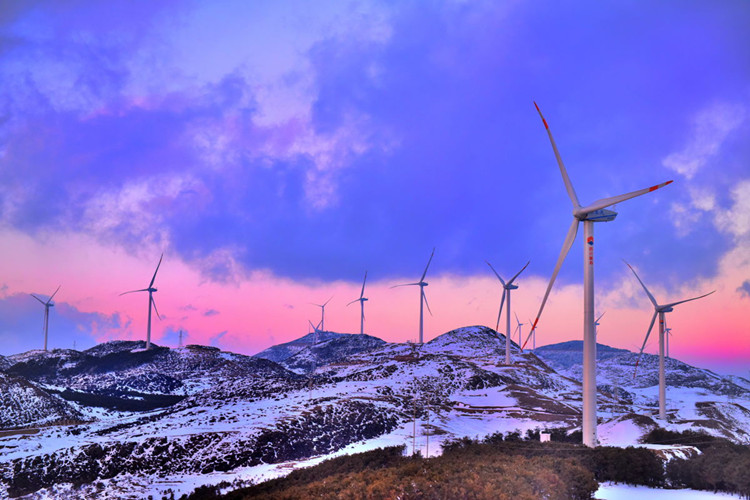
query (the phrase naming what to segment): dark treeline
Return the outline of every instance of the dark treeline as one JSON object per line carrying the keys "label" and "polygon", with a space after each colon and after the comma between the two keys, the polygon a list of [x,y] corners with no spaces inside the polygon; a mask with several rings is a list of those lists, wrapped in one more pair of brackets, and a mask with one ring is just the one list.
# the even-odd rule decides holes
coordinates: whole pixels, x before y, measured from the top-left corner
{"label": "dark treeline", "polygon": [[314,467],[296,470],[287,476],[237,490],[223,496],[217,493],[222,485],[202,487],[186,498],[190,500],[216,499],[300,499],[315,498],[378,499],[382,498],[427,499],[472,498],[477,499],[590,499],[600,483],[608,481],[659,487],[687,488],[732,492],[750,498],[750,450],[722,439],[692,432],[673,433],[657,429],[646,436],[645,442],[663,444],[683,444],[695,446],[703,452],[687,460],[673,459],[666,465],[652,450],[632,447],[625,448],[607,447],[589,448],[581,445],[580,433],[567,434],[564,429],[552,429],[552,442],[538,442],[539,431],[528,431],[524,437],[518,433],[494,434],[480,440],[462,438],[444,444],[442,456],[427,459],[403,456],[404,447],[392,447],[328,460]]}
{"label": "dark treeline", "polygon": [[667,480],[671,486],[705,490],[728,492],[750,499],[750,447],[735,444],[725,439],[710,436],[692,431],[678,433],[656,428],[644,438],[644,442],[659,444],[682,444],[694,446],[700,449],[702,453],[689,459],[674,459],[667,464],[666,471]]}

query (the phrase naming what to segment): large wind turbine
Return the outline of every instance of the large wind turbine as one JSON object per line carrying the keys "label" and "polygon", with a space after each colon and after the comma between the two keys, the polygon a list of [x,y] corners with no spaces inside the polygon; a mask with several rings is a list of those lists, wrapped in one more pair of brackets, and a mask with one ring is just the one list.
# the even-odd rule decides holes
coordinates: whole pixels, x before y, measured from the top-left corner
{"label": "large wind turbine", "polygon": [[596,342],[594,328],[594,243],[593,227],[595,222],[607,222],[615,219],[617,212],[605,208],[653,191],[669,184],[671,180],[651,187],[616,196],[598,200],[588,206],[581,206],[558,150],[548,125],[536,103],[536,108],[545,126],[569,197],[573,206],[573,220],[568,232],[538,312],[524,346],[535,329],[557,275],[577,235],[579,224],[583,221],[584,231],[584,298],[583,395],[583,416],[582,421],[583,444],[592,447],[597,446],[596,411]]}
{"label": "large wind turbine", "polygon": [[319,304],[311,303],[311,304],[321,308],[321,320],[319,324],[320,326],[320,331],[325,331],[324,324],[324,319],[325,307],[332,299],[332,295],[326,302],[322,304],[323,305]]}
{"label": "large wind turbine", "polygon": [[435,252],[435,248],[433,248],[432,252],[424,271],[418,282],[396,285],[392,286],[391,288],[406,286],[420,286],[420,306],[419,329],[419,345],[423,344],[423,309],[426,304],[429,313],[432,314],[428,304],[424,290],[424,287],[429,285],[424,280],[428,269]]}
{"label": "large wind turbine", "polygon": [[518,288],[518,285],[512,284],[515,280],[528,265],[529,265],[530,261],[525,264],[522,269],[515,274],[508,282],[505,282],[499,274],[487,260],[486,262],[500,281],[503,286],[503,292],[496,327],[496,331],[497,331],[504,303],[507,297],[508,306],[506,313],[506,349],[505,364],[511,364],[510,353],[510,345],[511,341],[510,326],[511,296],[511,290]]}
{"label": "large wind turbine", "polygon": [[364,292],[367,275],[367,271],[366,270],[364,277],[361,293],[359,298],[354,300],[347,304],[347,306],[359,301],[361,305],[361,327],[360,334],[364,334],[364,318],[365,320],[364,311],[364,302],[368,300],[368,299],[364,297]]}
{"label": "large wind turbine", "polygon": [[29,294],[44,305],[45,309],[44,316],[44,324],[43,322],[44,330],[44,351],[47,351],[48,339],[49,311],[50,307],[54,307],[54,303],[51,302],[53,298],[59,290],[61,286],[61,284],[49,298],[46,302],[41,299],[33,294]]}
{"label": "large wind turbine", "polygon": [[654,297],[629,263],[625,262],[636,277],[643,288],[654,307],[654,312],[636,363],[636,370],[657,316],[659,317],[659,419],[666,419],[666,388],[665,365],[665,313],[673,311],[674,306],[705,297],[715,292],[715,290],[704,295],[663,305],[658,304]]}
{"label": "large wind turbine", "polygon": [[147,332],[147,336],[146,349],[149,350],[151,346],[151,310],[152,306],[157,315],[158,318],[161,319],[152,294],[158,290],[153,287],[157,273],[163,258],[163,253],[162,253],[153,276],[147,288],[129,291],[119,294],[123,295],[131,293],[148,291],[149,297],[148,315]]}

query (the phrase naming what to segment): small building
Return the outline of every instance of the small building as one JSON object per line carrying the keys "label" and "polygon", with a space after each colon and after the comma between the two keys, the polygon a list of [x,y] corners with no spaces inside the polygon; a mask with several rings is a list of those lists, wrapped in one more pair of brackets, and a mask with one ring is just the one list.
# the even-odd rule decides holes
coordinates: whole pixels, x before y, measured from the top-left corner
{"label": "small building", "polygon": [[545,432],[540,432],[540,442],[550,442],[551,440],[551,433]]}

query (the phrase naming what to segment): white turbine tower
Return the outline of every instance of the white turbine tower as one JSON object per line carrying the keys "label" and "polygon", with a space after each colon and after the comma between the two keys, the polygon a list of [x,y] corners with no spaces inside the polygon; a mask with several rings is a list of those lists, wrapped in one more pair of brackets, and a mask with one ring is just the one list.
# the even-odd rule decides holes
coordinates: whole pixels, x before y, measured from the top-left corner
{"label": "white turbine tower", "polygon": [[325,308],[328,303],[332,300],[332,295],[326,302],[321,305],[322,304],[309,303],[314,306],[321,307],[321,320],[319,324],[320,328],[320,331],[325,331],[324,324],[324,320]]}
{"label": "white turbine tower", "polygon": [[423,310],[425,305],[427,306],[428,312],[432,315],[424,290],[424,287],[429,285],[424,280],[428,269],[435,252],[435,248],[433,248],[432,252],[424,271],[418,282],[396,285],[390,287],[393,288],[404,286],[420,286],[420,305],[419,328],[419,345],[423,344]]}
{"label": "white turbine tower", "polygon": [[530,261],[525,264],[521,270],[516,273],[508,282],[505,282],[499,274],[487,260],[486,262],[500,281],[503,286],[503,292],[500,305],[496,327],[496,332],[499,327],[499,323],[504,303],[507,297],[508,306],[506,313],[506,351],[505,364],[511,364],[510,353],[510,344],[511,340],[510,329],[511,292],[513,289],[517,289],[518,285],[512,284],[515,280],[528,265],[529,265]]}
{"label": "white turbine tower", "polygon": [[59,290],[61,286],[61,284],[50,297],[47,301],[44,301],[35,295],[30,293],[30,295],[40,302],[45,307],[43,327],[44,329],[44,351],[47,351],[48,339],[49,312],[49,309],[55,305],[51,302],[53,298]]}
{"label": "white turbine tower", "polygon": [[700,296],[663,305],[658,304],[654,297],[629,263],[625,262],[631,270],[643,288],[654,307],[654,312],[642,346],[639,353],[635,368],[637,368],[641,357],[658,314],[659,320],[659,419],[666,419],[666,388],[665,365],[665,314],[673,311],[674,306],[705,297],[715,292],[715,290],[706,294]]}
{"label": "white turbine tower", "polygon": [[153,287],[159,268],[163,258],[163,253],[162,253],[153,276],[147,288],[120,293],[121,296],[126,294],[147,291],[149,296],[147,331],[147,337],[146,348],[148,351],[151,347],[151,312],[152,306],[157,315],[158,318],[161,319],[152,294],[158,290]]}
{"label": "white turbine tower", "polygon": [[584,222],[584,280],[583,363],[583,420],[582,424],[583,444],[592,447],[597,446],[596,411],[596,342],[594,330],[594,243],[593,228],[595,222],[607,222],[615,219],[617,212],[605,208],[630,199],[654,191],[672,182],[671,180],[654,186],[613,197],[598,200],[588,206],[581,206],[547,123],[535,102],[536,108],[545,126],[569,197],[573,206],[573,220],[568,232],[535,320],[528,337],[534,332],[554,282],[564,260],[573,244],[578,231],[579,223]]}
{"label": "white turbine tower", "polygon": [[347,304],[347,306],[352,304],[356,302],[360,302],[361,306],[361,325],[360,334],[364,334],[364,322],[365,318],[364,311],[364,302],[368,300],[368,299],[364,297],[364,293],[366,280],[367,276],[367,272],[366,270],[364,277],[361,293],[359,298],[354,300]]}

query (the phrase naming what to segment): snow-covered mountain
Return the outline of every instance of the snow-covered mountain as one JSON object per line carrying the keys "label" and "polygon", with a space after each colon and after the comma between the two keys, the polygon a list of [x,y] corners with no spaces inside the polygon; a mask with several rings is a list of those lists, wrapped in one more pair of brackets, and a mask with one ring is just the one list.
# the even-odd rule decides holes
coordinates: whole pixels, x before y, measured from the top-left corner
{"label": "snow-covered mountain", "polygon": [[[110,342],[85,351],[36,351],[8,357],[10,365],[0,377],[1,390],[12,399],[6,404],[33,410],[3,419],[4,430],[23,426],[25,434],[0,435],[0,493],[25,494],[40,490],[48,495],[102,498],[161,496],[168,487],[184,493],[201,484],[278,474],[291,463],[310,463],[325,457],[395,444],[418,448],[424,454],[435,454],[446,439],[549,427],[577,428],[580,424],[581,398],[576,343],[522,352],[511,341],[512,365],[504,364],[506,337],[487,327],[473,326],[450,331],[422,345],[388,343],[367,335],[333,334],[312,347],[307,336],[251,358],[200,345],[174,349],[156,346],[147,352],[142,342]],[[676,362],[669,368],[676,387],[670,389],[670,421],[658,424],[675,429],[696,428],[750,443],[750,390],[710,372]],[[654,360],[643,359],[635,383],[632,376],[635,354],[602,346],[600,352],[599,432],[603,443],[631,444],[656,424],[655,387],[651,384]],[[48,425],[63,420],[77,425]],[[278,357],[283,366],[266,357]]]}

